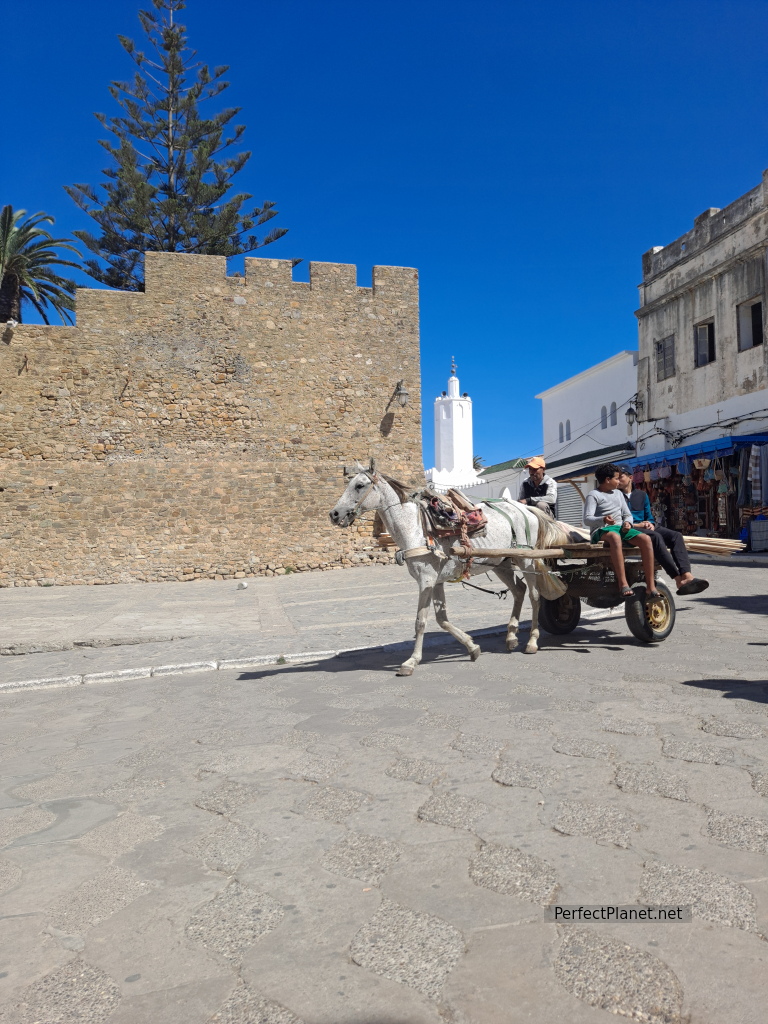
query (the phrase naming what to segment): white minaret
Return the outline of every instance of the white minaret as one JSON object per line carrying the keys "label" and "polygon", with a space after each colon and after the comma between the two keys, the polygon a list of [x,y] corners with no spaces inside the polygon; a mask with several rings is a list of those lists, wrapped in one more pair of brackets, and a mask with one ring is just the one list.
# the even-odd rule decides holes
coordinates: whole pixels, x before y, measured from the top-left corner
{"label": "white minaret", "polygon": [[448,390],[434,400],[435,467],[426,473],[427,479],[439,491],[444,491],[451,487],[458,488],[471,486],[477,483],[478,475],[473,466],[472,401],[467,393],[460,393],[455,361],[452,356],[451,375],[448,380]]}

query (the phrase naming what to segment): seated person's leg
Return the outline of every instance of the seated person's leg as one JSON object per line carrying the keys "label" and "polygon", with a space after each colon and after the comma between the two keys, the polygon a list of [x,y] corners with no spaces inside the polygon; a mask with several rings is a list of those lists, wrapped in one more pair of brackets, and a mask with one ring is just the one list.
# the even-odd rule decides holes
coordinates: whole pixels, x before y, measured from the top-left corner
{"label": "seated person's leg", "polygon": [[603,539],[609,548],[612,566],[614,570],[619,588],[622,593],[629,589],[627,581],[622,548],[622,540],[618,534],[614,532],[609,532],[603,535]]}
{"label": "seated person's leg", "polygon": [[678,567],[668,548],[661,530],[654,530],[644,534],[651,543],[655,559],[671,579],[675,579],[679,574]]}
{"label": "seated person's leg", "polygon": [[640,550],[646,585],[647,596],[652,596],[657,594],[655,580],[655,569],[654,548],[648,535],[639,535],[632,538],[628,543]]}

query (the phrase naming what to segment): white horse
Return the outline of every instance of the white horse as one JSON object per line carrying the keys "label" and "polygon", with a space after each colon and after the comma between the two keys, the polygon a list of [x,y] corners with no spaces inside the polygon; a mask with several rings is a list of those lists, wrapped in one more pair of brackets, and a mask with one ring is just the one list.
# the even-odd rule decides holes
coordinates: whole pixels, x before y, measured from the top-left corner
{"label": "white horse", "polygon": [[[335,525],[348,528],[362,512],[378,512],[408,569],[420,587],[413,654],[399,668],[398,675],[409,676],[422,659],[423,639],[429,607],[433,603],[438,624],[464,645],[474,662],[482,651],[469,636],[450,622],[447,615],[444,584],[461,578],[466,562],[450,553],[456,538],[437,540],[431,550],[423,529],[419,506],[410,500],[406,487],[377,471],[373,459],[366,470],[359,464],[344,473],[351,478],[343,494],[329,515]],[[530,507],[513,500],[484,506],[488,522],[485,536],[471,538],[472,547],[478,554],[471,559],[470,575],[491,571],[510,589],[514,600],[506,637],[506,650],[514,651],[518,644],[517,635],[522,604],[527,589],[531,598],[532,610],[531,630],[525,653],[536,653],[538,649],[539,582],[547,567],[540,561],[482,557],[482,550],[521,547],[549,548],[574,539],[571,528]]]}

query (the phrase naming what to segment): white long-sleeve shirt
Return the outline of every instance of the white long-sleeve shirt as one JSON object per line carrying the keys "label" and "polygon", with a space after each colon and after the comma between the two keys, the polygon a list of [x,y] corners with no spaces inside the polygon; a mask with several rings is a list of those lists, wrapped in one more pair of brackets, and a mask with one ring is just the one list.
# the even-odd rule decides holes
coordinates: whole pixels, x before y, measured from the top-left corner
{"label": "white long-sleeve shirt", "polygon": [[606,525],[604,521],[606,516],[612,517],[615,523],[620,525],[627,521],[631,527],[634,523],[632,514],[629,508],[624,494],[619,489],[609,492],[605,492],[595,489],[587,495],[584,512],[584,524],[592,532]]}

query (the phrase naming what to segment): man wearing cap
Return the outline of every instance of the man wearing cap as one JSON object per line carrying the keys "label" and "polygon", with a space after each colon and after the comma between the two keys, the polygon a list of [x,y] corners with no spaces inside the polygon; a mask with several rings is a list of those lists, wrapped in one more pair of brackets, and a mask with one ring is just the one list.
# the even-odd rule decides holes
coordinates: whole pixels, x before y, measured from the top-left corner
{"label": "man wearing cap", "polygon": [[520,490],[518,500],[522,503],[534,506],[554,518],[557,495],[557,485],[554,479],[545,474],[546,463],[542,457],[534,457],[527,461],[528,479],[523,480]]}

